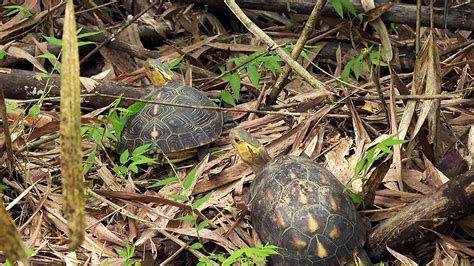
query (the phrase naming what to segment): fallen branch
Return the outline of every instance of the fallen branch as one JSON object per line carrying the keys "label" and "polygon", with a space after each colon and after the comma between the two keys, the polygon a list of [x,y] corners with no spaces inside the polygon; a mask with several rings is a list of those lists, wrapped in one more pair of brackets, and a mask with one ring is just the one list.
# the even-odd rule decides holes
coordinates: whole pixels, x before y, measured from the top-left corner
{"label": "fallen branch", "polygon": [[369,233],[367,241],[367,246],[370,257],[374,259],[382,259],[389,256],[388,247],[403,254],[409,253],[418,244],[426,243],[436,237],[435,232],[442,233],[453,226],[458,221],[465,217],[474,214],[474,169],[464,174],[452,178],[435,192],[418,201],[413,203],[399,211],[399,212],[379,225]]}
{"label": "fallen branch", "polygon": [[[474,13],[472,9],[472,5],[464,4],[457,7],[450,7],[446,19],[447,22],[445,26],[444,12],[444,8],[435,8],[433,11],[433,17],[434,27],[439,28],[446,28],[453,31],[458,29],[463,30],[474,31]],[[238,0],[237,3],[241,8],[258,10],[263,11],[272,11],[284,13],[290,13],[309,14],[315,2],[311,0],[273,0],[270,5],[267,0]],[[412,26],[416,26],[416,5],[405,4],[393,2],[393,7],[380,17],[386,23],[395,23],[406,24]],[[205,6],[211,9],[220,10],[222,13],[222,8],[225,8],[223,1],[207,0],[181,0],[182,2],[191,3],[195,5]],[[430,11],[428,6],[421,6],[420,25],[426,27],[430,26]],[[323,9],[322,16],[339,17],[332,6],[326,5]],[[358,12],[364,12],[359,0],[356,0],[352,2]],[[388,3],[388,0],[377,0],[375,3],[376,7]]]}
{"label": "fallen branch", "polygon": [[261,40],[267,44],[270,49],[274,49],[278,56],[280,56],[285,63],[289,65],[293,70],[295,72],[308,82],[314,89],[325,89],[325,85],[321,82],[313,77],[310,73],[297,62],[294,60],[282,49],[265,33],[254,23],[248,18],[242,10],[235,2],[235,0],[226,0],[224,1],[232,11],[239,19],[246,28]]}
{"label": "fallen branch", "polygon": [[[300,55],[316,24],[319,20],[323,6],[326,4],[326,0],[318,0],[314,6],[310,15],[305,25],[299,38],[292,51],[291,56],[296,61]],[[283,69],[283,73],[280,73],[277,80],[268,97],[266,104],[269,105],[275,104],[278,96],[280,93],[291,71],[290,65],[286,65]]]}

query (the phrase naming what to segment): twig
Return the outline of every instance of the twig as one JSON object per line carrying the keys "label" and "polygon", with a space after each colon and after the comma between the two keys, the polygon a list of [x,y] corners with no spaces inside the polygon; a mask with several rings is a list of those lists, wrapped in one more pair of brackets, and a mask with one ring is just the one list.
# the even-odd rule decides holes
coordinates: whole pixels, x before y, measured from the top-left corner
{"label": "twig", "polygon": [[261,40],[265,42],[272,50],[273,48],[279,57],[292,68],[293,72],[294,71],[310,84],[313,88],[318,89],[325,89],[325,85],[321,82],[315,78],[304,68],[300,64],[294,60],[282,49],[265,33],[254,23],[247,17],[240,7],[236,4],[235,0],[223,0],[226,4],[248,30]]}
{"label": "twig", "polygon": [[12,148],[12,144],[10,132],[9,127],[8,118],[4,93],[4,89],[0,87],[0,112],[3,123],[3,127],[4,133],[6,150],[8,159],[7,162],[6,161],[9,172],[12,173],[14,169],[14,157]]}
{"label": "twig", "polygon": [[[202,106],[182,104],[172,103],[154,100],[139,99],[131,97],[122,97],[122,99],[139,102],[163,105],[177,107],[197,109],[206,110],[210,110],[230,112],[240,112],[249,113],[268,114],[272,115],[291,116],[302,116],[307,115],[306,113],[296,112],[285,112],[269,111],[251,110],[247,110],[235,108],[227,108],[208,106]],[[92,97],[97,96],[114,98],[118,98],[118,96],[99,93],[95,93],[91,94],[86,94],[81,97]]]}
{"label": "twig", "polygon": [[[371,65],[370,77],[375,86],[381,105],[385,115],[386,120],[388,126],[390,123],[390,116],[388,108],[386,103],[384,99],[384,97],[381,86],[380,79],[380,64],[379,64],[376,64],[374,70],[374,64],[371,63],[371,59],[367,50],[365,48],[363,54],[367,64]],[[380,46],[379,48],[379,52],[380,50],[379,56],[377,59],[379,63],[380,63],[380,57],[381,53]]]}
{"label": "twig", "polygon": [[143,10],[131,19],[124,24],[115,32],[108,36],[106,40],[105,40],[97,46],[90,52],[84,57],[80,60],[80,65],[84,62],[90,57],[111,41],[119,34],[149,10],[154,6],[160,2],[162,1],[160,0],[155,0],[154,2],[149,5]]}
{"label": "twig", "polygon": [[[318,0],[313,9],[301,33],[301,35],[297,41],[292,51],[291,56],[294,60],[297,60],[307,41],[316,24],[319,20],[322,10],[322,9],[326,3],[326,0]],[[289,65],[285,65],[283,71],[279,76],[275,84],[270,93],[266,103],[268,105],[275,104],[276,100],[282,89],[284,84],[288,77],[291,72],[291,69]]]}

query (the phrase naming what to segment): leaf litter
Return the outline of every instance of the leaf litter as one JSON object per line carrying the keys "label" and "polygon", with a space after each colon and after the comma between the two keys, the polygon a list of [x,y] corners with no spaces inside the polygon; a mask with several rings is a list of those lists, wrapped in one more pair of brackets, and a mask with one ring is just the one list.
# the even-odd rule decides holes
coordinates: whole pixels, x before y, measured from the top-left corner
{"label": "leaf litter", "polygon": [[[467,168],[471,170],[474,159],[472,76],[473,45],[468,36],[460,32],[452,33],[447,30],[425,31],[422,36],[423,46],[413,62],[414,69],[381,70],[379,81],[390,112],[388,122],[369,72],[374,70],[355,65],[348,81],[340,79],[344,66],[361,51],[361,46],[347,50],[344,46],[333,42],[340,29],[339,41],[351,42],[355,31],[362,31],[359,24],[353,33],[342,27],[342,22],[322,20],[324,27],[339,29],[326,38],[312,44],[317,48],[303,50],[312,61],[301,58],[296,60],[324,84],[324,90],[314,91],[307,81],[293,73],[274,106],[266,106],[262,88],[271,88],[277,77],[269,61],[240,68],[234,58],[242,59],[256,52],[263,52],[271,61],[277,58],[263,42],[251,34],[228,25],[228,19],[197,6],[175,3],[164,3],[161,9],[152,9],[116,37],[130,47],[106,45],[81,68],[81,83],[92,92],[102,79],[120,80],[123,84],[147,85],[141,58],[134,57],[127,49],[158,50],[159,59],[167,63],[182,57],[183,62],[174,69],[180,79],[202,90],[226,108],[232,107],[247,110],[275,110],[303,114],[299,116],[228,112],[235,125],[247,129],[265,145],[272,157],[287,154],[306,156],[326,166],[344,185],[355,175],[354,171],[370,150],[393,134],[410,142],[403,146],[394,146],[395,152],[369,165],[365,171],[365,177],[351,182],[350,191],[363,195],[366,208],[361,211],[372,227],[394,215],[402,208],[431,193]],[[14,219],[27,246],[37,251],[31,260],[79,264],[123,263],[125,259],[115,249],[125,250],[125,243],[131,243],[140,247],[133,256],[144,264],[152,262],[196,263],[198,258],[210,253],[230,254],[240,248],[254,247],[259,241],[243,202],[254,176],[250,168],[243,163],[232,149],[228,139],[228,127],[211,147],[214,152],[200,161],[195,158],[176,164],[176,170],[167,165],[157,170],[143,165],[137,174],[131,172],[121,179],[113,171],[116,155],[113,151],[114,140],[108,137],[107,113],[114,105],[105,106],[98,110],[83,109],[82,126],[101,126],[100,138],[83,138],[83,161],[91,165],[84,178],[86,190],[86,237],[80,248],[72,252],[67,249],[68,223],[62,212],[61,182],[59,152],[59,123],[57,102],[44,100],[37,115],[28,114],[34,104],[19,101],[15,111],[8,114],[16,161],[17,177],[4,174],[0,184],[7,185],[2,194],[9,212]],[[15,41],[1,44],[8,57],[27,64],[27,70],[50,71],[57,60],[51,57],[37,58],[41,54],[54,53],[47,40],[34,33],[58,32],[62,27],[53,24],[31,31],[31,27],[43,22],[49,14],[62,15],[61,5],[41,5],[42,1],[26,1],[25,7],[36,12],[30,19],[24,21],[21,14],[3,18],[0,25],[0,37]],[[459,222],[460,227],[438,236],[435,242],[417,249],[413,254],[403,254],[386,247],[396,261],[411,265],[416,261],[461,263],[472,254],[474,225],[466,219]],[[301,17],[273,12],[264,13],[267,24],[255,13],[249,12],[251,18],[281,47],[296,42],[298,35],[287,26],[302,28]],[[389,32],[378,15],[369,19],[381,44],[391,52],[380,56],[384,59],[395,59],[399,43],[415,43],[410,30],[399,36]],[[84,13],[81,23],[111,32],[120,24],[96,9]],[[223,77],[222,69],[230,74],[237,73],[239,85]],[[158,190],[151,185],[168,178],[181,181],[166,183]],[[394,99],[401,95],[429,96],[424,99]],[[441,163],[461,165],[448,174]],[[453,99],[430,99],[434,95],[455,95]],[[357,35],[366,42],[373,42],[372,35]],[[198,242],[204,245],[204,250],[189,247]],[[194,209],[184,202],[190,201],[200,204]],[[427,142],[432,148],[432,154],[421,145]],[[138,14],[129,6],[124,13]],[[136,1],[136,5],[146,6],[145,1]],[[367,0],[364,4],[370,8],[374,4]],[[38,46],[31,55],[28,48]],[[459,155],[443,159],[448,154]]]}

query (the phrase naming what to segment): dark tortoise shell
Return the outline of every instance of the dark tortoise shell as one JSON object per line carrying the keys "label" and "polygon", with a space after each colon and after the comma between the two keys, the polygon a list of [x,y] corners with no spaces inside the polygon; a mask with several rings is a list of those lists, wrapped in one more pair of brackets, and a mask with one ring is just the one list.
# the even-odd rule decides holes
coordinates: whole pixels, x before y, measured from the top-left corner
{"label": "dark tortoise shell", "polygon": [[271,256],[272,265],[342,265],[347,262],[353,261],[354,255],[359,252],[366,254],[362,248],[366,238],[366,229],[356,209],[347,194],[343,192],[343,185],[325,168],[306,158],[288,155],[279,157],[268,163],[265,167],[255,178],[251,187],[250,210],[253,225],[263,243],[270,243],[279,247],[280,256]]}
{"label": "dark tortoise shell", "polygon": [[[163,152],[167,154],[196,148],[210,143],[218,138],[222,132],[223,124],[223,115],[221,111],[179,107],[149,103],[143,109],[129,118],[125,124],[122,133],[122,138],[117,148],[117,152],[121,153],[127,148],[131,153],[135,148],[144,144],[151,144],[150,151],[159,153]],[[202,92],[189,86],[182,85],[177,82],[173,81],[161,87],[157,87],[156,91],[152,92],[150,99],[165,102],[179,104],[198,106],[217,106]]]}

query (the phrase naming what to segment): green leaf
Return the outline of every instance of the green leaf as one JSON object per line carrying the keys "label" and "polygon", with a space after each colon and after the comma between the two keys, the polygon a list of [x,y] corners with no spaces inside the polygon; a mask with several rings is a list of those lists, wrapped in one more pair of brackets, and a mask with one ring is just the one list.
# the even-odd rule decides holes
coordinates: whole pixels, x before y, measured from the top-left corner
{"label": "green leaf", "polygon": [[182,55],[172,61],[164,65],[169,69],[172,70],[178,66],[183,60],[184,59],[184,55]]}
{"label": "green leaf", "polygon": [[[260,74],[258,71],[256,64],[249,64],[247,67],[247,72],[250,80],[252,84],[256,88],[258,88],[260,78]],[[234,93],[235,95],[235,92]]]}
{"label": "green leaf", "polygon": [[195,243],[194,242],[191,246],[190,244],[190,248],[195,249],[201,249],[203,247],[202,243],[198,242]]}
{"label": "green leaf", "polygon": [[57,59],[56,55],[55,55],[51,53],[44,53],[46,54],[42,54],[35,57],[41,58],[52,59],[56,59],[57,61]]}
{"label": "green leaf", "polygon": [[354,63],[354,61],[350,60],[352,61],[347,62],[341,74],[341,76],[342,80],[347,82],[349,81],[349,77],[351,69]]}
{"label": "green leaf", "polygon": [[156,163],[156,159],[155,158],[151,158],[141,155],[133,157],[130,159],[136,164],[149,164]]}
{"label": "green leaf", "polygon": [[408,142],[407,140],[403,140],[402,138],[402,140],[390,138],[387,139],[381,142],[382,143],[387,146],[393,146],[403,144]]}
{"label": "green leaf", "polygon": [[198,225],[197,230],[201,230],[208,226],[210,222],[208,221],[210,220],[203,220],[205,221],[201,221]]}
{"label": "green leaf", "polygon": [[179,181],[177,177],[170,177],[165,179],[164,179],[157,182],[156,182],[150,186],[149,186],[146,188],[151,188],[164,186],[171,183]]}
{"label": "green leaf", "polygon": [[238,73],[234,73],[232,74],[231,74],[229,78],[230,78],[229,81],[230,84],[236,99],[238,99],[240,98],[240,94],[241,84],[240,76]]}
{"label": "green leaf", "polygon": [[0,183],[0,190],[5,190],[9,188],[7,185]]}
{"label": "green leaf", "polygon": [[82,38],[87,37],[93,36],[99,34],[101,31],[97,32],[87,32],[79,34],[77,36],[78,39]]}
{"label": "green leaf", "polygon": [[132,151],[132,156],[136,156],[139,155],[146,153],[151,145],[152,144],[144,144],[134,149],[133,153]]}
{"label": "green leaf", "polygon": [[375,146],[380,149],[383,153],[387,154],[391,154],[394,152],[391,149],[384,145],[380,143]]}
{"label": "green leaf", "polygon": [[92,149],[94,150],[89,154],[85,163],[84,162],[83,174],[84,176],[87,175],[87,174],[93,165],[94,164],[94,160],[96,155],[96,149]]}
{"label": "green leaf", "polygon": [[126,109],[127,113],[127,116],[130,116],[135,114],[142,110],[145,106],[145,103],[143,102],[136,102],[132,104]]}
{"label": "green leaf", "polygon": [[28,115],[33,118],[38,116],[40,112],[40,107],[38,103],[34,104],[28,111]]}
{"label": "green leaf", "polygon": [[116,248],[115,249],[115,250],[121,258],[127,259],[128,257],[127,253],[126,252],[126,251]]}
{"label": "green leaf", "polygon": [[178,217],[173,220],[188,221],[195,221],[196,217],[192,215],[185,215],[187,216]]}
{"label": "green leaf", "polygon": [[346,9],[350,13],[353,15],[356,15],[356,11],[351,1],[349,0],[341,0],[342,4]]}
{"label": "green leaf", "polygon": [[187,175],[183,181],[183,183],[182,185],[184,189],[188,189],[191,185],[196,175],[197,169],[198,168],[193,168]]}
{"label": "green leaf", "polygon": [[204,203],[209,199],[212,193],[212,192],[213,191],[209,192],[204,196],[203,197],[196,200],[192,205],[192,209],[194,210],[196,209]]}
{"label": "green leaf", "polygon": [[234,99],[230,93],[226,90],[222,90],[221,93],[221,99],[228,104],[234,106],[236,106],[235,100]]}
{"label": "green leaf", "polygon": [[33,75],[34,78],[39,80],[44,79],[46,79],[50,77],[50,74],[48,73],[37,73]]}
{"label": "green leaf", "polygon": [[343,10],[341,2],[341,0],[332,0],[332,4],[334,8],[334,9],[338,15],[342,18],[343,18]]}
{"label": "green leaf", "polygon": [[5,103],[6,101],[6,109],[7,113],[9,113],[18,108],[18,103],[13,101],[6,100]]}
{"label": "green leaf", "polygon": [[351,191],[350,196],[353,203],[358,204],[362,203],[364,199],[363,197],[355,193],[352,193]]}
{"label": "green leaf", "polygon": [[87,45],[95,44],[95,42],[89,41],[78,41],[78,47],[84,46]]}
{"label": "green leaf", "polygon": [[361,72],[361,68],[362,62],[358,61],[356,62],[355,62],[352,69],[353,69],[356,80],[358,80]]}
{"label": "green leaf", "polygon": [[61,46],[63,45],[63,41],[54,37],[48,36],[43,35],[43,36],[47,41],[49,43],[53,45]]}
{"label": "green leaf", "polygon": [[128,168],[130,170],[135,173],[138,173],[138,167],[136,163],[131,163]]}
{"label": "green leaf", "polygon": [[123,151],[121,155],[120,156],[120,162],[122,165],[126,163],[127,162],[129,157],[129,153],[128,149],[124,151]]}
{"label": "green leaf", "polygon": [[189,197],[184,195],[172,194],[171,194],[167,196],[175,200],[185,202],[185,201],[189,201]]}
{"label": "green leaf", "polygon": [[7,52],[3,50],[0,50],[0,60],[4,59],[4,58],[7,54]]}

